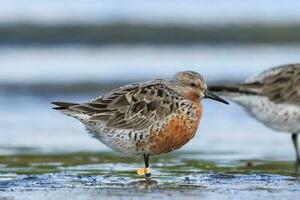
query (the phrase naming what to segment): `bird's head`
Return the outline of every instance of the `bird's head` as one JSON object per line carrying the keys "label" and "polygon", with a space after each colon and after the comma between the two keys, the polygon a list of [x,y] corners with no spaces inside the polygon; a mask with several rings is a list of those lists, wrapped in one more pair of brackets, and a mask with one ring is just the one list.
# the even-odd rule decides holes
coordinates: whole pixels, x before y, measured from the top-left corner
{"label": "bird's head", "polygon": [[209,91],[208,92],[207,86],[205,80],[202,75],[196,72],[192,71],[182,71],[184,72],[179,72],[175,75],[176,89],[177,91],[187,98],[193,101],[199,101],[203,99],[204,98],[209,98],[226,104],[230,104],[229,103],[220,97],[213,93]]}

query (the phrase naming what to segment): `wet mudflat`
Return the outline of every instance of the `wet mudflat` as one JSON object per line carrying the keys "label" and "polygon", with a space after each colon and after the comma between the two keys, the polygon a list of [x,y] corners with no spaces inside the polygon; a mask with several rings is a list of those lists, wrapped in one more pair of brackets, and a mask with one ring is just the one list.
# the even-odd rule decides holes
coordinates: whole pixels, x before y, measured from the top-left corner
{"label": "wet mudflat", "polygon": [[147,179],[135,175],[135,170],[142,165],[142,160],[138,158],[126,157],[111,153],[78,153],[67,154],[19,155],[0,156],[0,199],[98,199],[104,197],[110,199],[123,199],[127,198],[136,199],[143,197],[147,199],[182,199],[188,197],[192,199],[204,198],[209,199],[236,199],[247,198],[256,199],[260,198],[285,199],[296,199],[300,197],[300,180],[294,175],[293,162],[288,162],[261,160],[240,160],[225,162],[199,159],[200,154],[184,153],[167,155],[152,158],[153,178]]}

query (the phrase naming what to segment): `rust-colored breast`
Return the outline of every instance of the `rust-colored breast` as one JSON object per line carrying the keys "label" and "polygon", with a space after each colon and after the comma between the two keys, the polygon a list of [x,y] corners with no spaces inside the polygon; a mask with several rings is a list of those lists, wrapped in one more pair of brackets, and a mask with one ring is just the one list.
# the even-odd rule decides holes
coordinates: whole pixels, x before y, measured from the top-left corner
{"label": "rust-colored breast", "polygon": [[199,102],[195,103],[196,109],[196,118],[192,118],[185,113],[179,114],[178,116],[174,116],[168,123],[165,128],[162,129],[158,132],[152,132],[151,135],[150,142],[148,147],[151,153],[156,155],[164,153],[167,153],[180,148],[193,138],[197,130],[200,119],[202,115],[202,107]]}

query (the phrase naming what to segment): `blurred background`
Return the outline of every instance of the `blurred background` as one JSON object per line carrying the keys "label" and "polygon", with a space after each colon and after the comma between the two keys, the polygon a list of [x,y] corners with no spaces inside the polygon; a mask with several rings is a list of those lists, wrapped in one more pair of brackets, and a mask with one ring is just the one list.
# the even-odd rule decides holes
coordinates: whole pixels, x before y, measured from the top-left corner
{"label": "blurred background", "polygon": [[[267,68],[283,64],[300,62],[300,2],[296,0],[279,1],[275,0],[254,0],[250,1],[230,0],[154,0],[150,1],[140,0],[28,0],[0,0],[0,154],[49,153],[58,153],[84,151],[110,151],[104,145],[89,137],[80,123],[51,109],[50,101],[68,101],[81,102],[100,95],[109,90],[131,81],[159,78],[171,78],[178,70],[194,70],[203,74],[210,85],[218,83],[238,82]],[[290,142],[290,135],[282,133],[275,133],[252,119],[239,107],[233,103],[229,107],[205,99],[205,112],[197,136],[180,151],[201,153],[202,158],[227,160],[238,159],[262,159],[294,160],[293,148]]]}

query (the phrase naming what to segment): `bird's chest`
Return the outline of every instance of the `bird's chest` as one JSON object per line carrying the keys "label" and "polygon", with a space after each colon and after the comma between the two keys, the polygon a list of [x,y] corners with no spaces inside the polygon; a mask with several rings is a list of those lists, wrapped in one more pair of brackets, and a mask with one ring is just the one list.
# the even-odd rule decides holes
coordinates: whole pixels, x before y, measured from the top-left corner
{"label": "bird's chest", "polygon": [[163,127],[159,130],[152,129],[152,131],[149,145],[149,149],[152,154],[156,154],[167,153],[177,149],[181,147],[185,144],[191,139],[193,138],[197,130],[200,119],[202,115],[202,107],[200,103],[195,103],[192,109],[184,110],[175,114],[168,119]]}
{"label": "bird's chest", "polygon": [[253,98],[247,97],[247,101],[241,97],[238,99],[236,99],[237,102],[245,106],[246,109],[258,120],[262,122],[267,126],[273,129],[278,131],[293,132],[300,132],[300,108],[292,105],[284,104],[276,104],[272,102],[266,97],[251,97]]}

